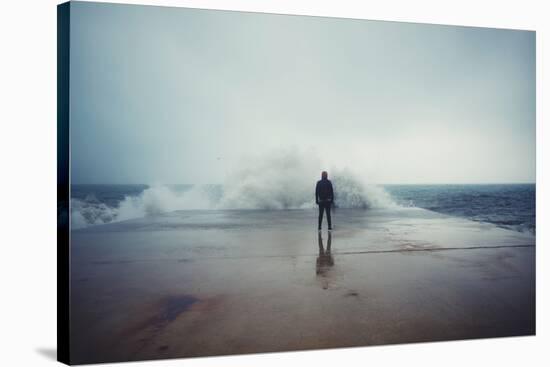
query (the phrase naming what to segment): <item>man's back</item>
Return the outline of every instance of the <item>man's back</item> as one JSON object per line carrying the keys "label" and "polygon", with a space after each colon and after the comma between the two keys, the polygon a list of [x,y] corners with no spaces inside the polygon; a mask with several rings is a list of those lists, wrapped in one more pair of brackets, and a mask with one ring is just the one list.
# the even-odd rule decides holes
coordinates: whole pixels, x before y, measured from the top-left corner
{"label": "man's back", "polygon": [[322,179],[317,182],[316,187],[316,196],[318,201],[325,202],[331,202],[333,199],[333,189],[331,181],[327,179]]}
{"label": "man's back", "polygon": [[328,179],[328,175],[326,171],[323,171],[321,175],[322,179],[317,182],[315,192],[315,199],[316,203],[319,207],[318,230],[321,231],[322,221],[323,217],[323,213],[326,212],[328,225],[328,230],[331,231],[332,230],[330,210],[333,203],[334,197],[332,183]]}

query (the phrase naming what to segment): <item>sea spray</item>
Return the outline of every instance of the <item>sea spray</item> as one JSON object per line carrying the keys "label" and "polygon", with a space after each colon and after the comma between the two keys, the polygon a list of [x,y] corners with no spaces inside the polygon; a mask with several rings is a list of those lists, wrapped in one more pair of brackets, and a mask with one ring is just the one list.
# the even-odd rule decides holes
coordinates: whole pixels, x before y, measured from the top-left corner
{"label": "sea spray", "polygon": [[335,203],[336,207],[345,208],[361,208],[365,209],[372,208],[382,208],[397,207],[389,194],[382,187],[372,184],[368,184],[356,174],[349,169],[334,169],[332,175],[332,181],[335,193]]}
{"label": "sea spray", "polygon": [[239,166],[232,170],[228,176],[223,187],[223,195],[217,208],[224,209],[286,209],[301,208],[310,203],[314,202],[314,189],[315,181],[320,173],[321,162],[318,157],[312,154],[305,154],[293,149],[289,149],[263,156],[249,158]]}
{"label": "sea spray", "polygon": [[177,185],[154,185],[144,189],[139,195],[128,195],[116,205],[112,207],[96,199],[94,195],[89,195],[84,199],[71,198],[71,223],[73,229],[95,225],[157,215],[163,213],[178,210],[209,209],[216,209],[216,203],[220,198],[218,185],[187,185],[183,188]]}
{"label": "sea spray", "polygon": [[[77,228],[155,215],[178,210],[202,210],[253,209],[274,210],[315,208],[314,191],[315,183],[320,177],[320,172],[324,168],[318,156],[310,152],[305,153],[296,149],[286,149],[267,155],[245,159],[228,174],[223,185],[153,185],[145,189],[138,195],[127,196],[115,206],[109,206],[90,195],[83,200],[72,198],[71,209],[72,228]],[[349,169],[334,168],[329,170],[329,178],[333,183],[335,194],[335,205],[339,208],[359,208],[364,209],[396,206],[389,196],[380,186],[368,184],[356,172]]]}

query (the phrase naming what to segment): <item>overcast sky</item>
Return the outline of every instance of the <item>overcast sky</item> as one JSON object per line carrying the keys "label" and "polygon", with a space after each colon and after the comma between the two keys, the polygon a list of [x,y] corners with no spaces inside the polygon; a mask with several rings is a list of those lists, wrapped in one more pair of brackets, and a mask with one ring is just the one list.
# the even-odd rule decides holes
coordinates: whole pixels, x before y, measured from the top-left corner
{"label": "overcast sky", "polygon": [[71,165],[73,183],[222,183],[228,171],[245,163],[247,158],[273,154],[289,147],[318,155],[323,167],[352,168],[379,183],[478,183],[535,181],[535,32],[297,16],[73,2],[71,10]]}

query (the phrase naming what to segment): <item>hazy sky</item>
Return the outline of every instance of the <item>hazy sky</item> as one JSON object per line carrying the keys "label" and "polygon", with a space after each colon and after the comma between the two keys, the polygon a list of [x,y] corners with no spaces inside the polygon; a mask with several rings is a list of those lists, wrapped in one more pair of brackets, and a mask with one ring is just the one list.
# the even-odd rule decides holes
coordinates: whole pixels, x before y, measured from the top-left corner
{"label": "hazy sky", "polygon": [[446,183],[535,182],[535,32],[297,16],[290,16],[146,6],[82,3],[71,3],[71,165],[73,183],[221,183],[231,167],[246,165],[246,159],[275,153],[289,147],[317,154],[324,167],[351,168],[380,183]]}

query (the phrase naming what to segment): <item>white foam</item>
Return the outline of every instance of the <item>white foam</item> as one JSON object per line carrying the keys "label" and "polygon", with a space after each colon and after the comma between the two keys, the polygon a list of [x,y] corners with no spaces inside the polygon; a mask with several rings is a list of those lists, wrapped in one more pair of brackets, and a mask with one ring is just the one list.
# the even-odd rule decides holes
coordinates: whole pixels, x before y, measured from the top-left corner
{"label": "white foam", "polygon": [[[214,193],[210,186],[196,185],[185,191],[179,191],[170,186],[160,185],[151,186],[137,196],[127,196],[116,209],[94,200],[84,200],[72,199],[72,209],[71,214],[72,228],[80,228],[86,226],[144,217],[177,210],[208,209],[218,210],[229,209],[264,209],[271,210],[311,208],[315,207],[314,188],[323,167],[318,157],[310,153],[305,153],[295,149],[287,149],[264,156],[246,159],[228,175],[223,186],[221,196]],[[342,208],[372,208],[391,207],[396,205],[382,187],[368,184],[350,169],[333,169],[328,172],[334,186],[336,206]]]}

